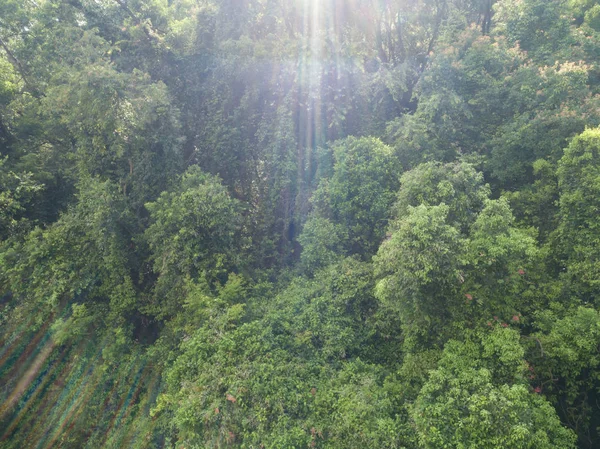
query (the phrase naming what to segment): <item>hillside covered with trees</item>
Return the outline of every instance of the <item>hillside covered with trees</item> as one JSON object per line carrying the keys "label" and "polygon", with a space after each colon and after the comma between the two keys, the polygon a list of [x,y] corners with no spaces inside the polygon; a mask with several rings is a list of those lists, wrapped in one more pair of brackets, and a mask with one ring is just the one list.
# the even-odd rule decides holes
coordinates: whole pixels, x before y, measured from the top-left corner
{"label": "hillside covered with trees", "polygon": [[596,0],[0,0],[0,449],[100,448],[381,449],[591,449],[600,447],[600,8]]}

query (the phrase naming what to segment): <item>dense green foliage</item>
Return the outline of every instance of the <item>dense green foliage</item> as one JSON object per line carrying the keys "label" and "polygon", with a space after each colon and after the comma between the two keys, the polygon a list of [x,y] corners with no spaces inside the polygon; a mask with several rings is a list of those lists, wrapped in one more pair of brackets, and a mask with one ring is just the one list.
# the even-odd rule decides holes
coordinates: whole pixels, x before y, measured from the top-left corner
{"label": "dense green foliage", "polygon": [[589,0],[0,0],[0,448],[75,448],[592,449],[600,444],[600,4]]}

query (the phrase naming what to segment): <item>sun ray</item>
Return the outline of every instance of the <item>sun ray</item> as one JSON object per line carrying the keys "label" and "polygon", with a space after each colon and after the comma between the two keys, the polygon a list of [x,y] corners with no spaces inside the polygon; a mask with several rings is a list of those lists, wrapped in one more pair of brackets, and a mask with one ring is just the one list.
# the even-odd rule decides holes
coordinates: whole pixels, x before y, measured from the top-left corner
{"label": "sun ray", "polygon": [[[35,391],[27,399],[26,403],[9,424],[4,433],[0,438],[0,441],[5,440],[10,436],[25,417],[29,414],[32,407],[36,402],[39,397],[48,394],[45,390],[48,385],[67,375],[69,367],[66,363],[59,374],[53,376],[55,368],[61,365],[68,356],[68,351],[62,351],[62,356],[53,362],[54,367],[47,372],[43,377],[42,381],[35,387]],[[82,341],[79,346],[83,345]]]}

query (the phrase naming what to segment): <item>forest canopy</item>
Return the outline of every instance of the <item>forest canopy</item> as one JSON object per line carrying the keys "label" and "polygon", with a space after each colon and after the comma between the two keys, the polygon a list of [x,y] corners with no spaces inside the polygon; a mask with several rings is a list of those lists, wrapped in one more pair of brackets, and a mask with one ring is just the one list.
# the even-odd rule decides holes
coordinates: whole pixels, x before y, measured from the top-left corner
{"label": "forest canopy", "polygon": [[0,449],[42,448],[523,449],[591,449],[600,447],[600,7],[594,0],[0,0]]}

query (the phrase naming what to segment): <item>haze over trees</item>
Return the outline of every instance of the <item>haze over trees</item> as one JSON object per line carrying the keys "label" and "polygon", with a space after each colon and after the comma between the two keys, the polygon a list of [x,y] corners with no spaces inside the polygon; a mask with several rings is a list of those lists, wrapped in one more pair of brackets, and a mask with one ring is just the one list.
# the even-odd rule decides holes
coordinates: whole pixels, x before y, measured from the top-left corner
{"label": "haze over trees", "polygon": [[441,448],[592,449],[600,444],[600,4],[589,0],[0,0],[0,448],[208,448],[437,449]]}

